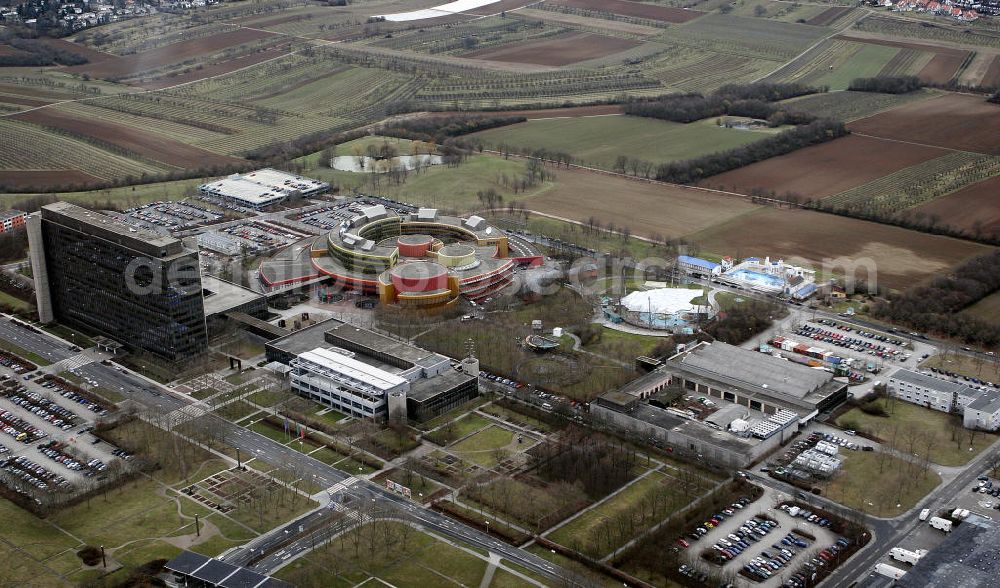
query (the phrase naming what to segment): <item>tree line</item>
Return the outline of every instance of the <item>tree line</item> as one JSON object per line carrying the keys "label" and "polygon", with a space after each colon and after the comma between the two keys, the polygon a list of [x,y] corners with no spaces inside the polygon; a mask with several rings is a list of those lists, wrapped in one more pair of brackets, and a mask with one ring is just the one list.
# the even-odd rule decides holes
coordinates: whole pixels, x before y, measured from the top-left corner
{"label": "tree line", "polygon": [[708,177],[749,165],[753,163],[789,153],[796,150],[846,136],[849,132],[843,123],[828,119],[823,119],[790,129],[756,142],[731,149],[686,160],[660,164],[656,169],[655,179],[666,182],[686,184],[696,182]]}
{"label": "tree line", "polygon": [[891,76],[885,77],[855,78],[850,84],[848,89],[852,91],[870,92],[894,94],[905,94],[920,89],[924,85],[917,76]]}
{"label": "tree line", "polygon": [[966,314],[959,312],[989,295],[1000,291],[1000,249],[995,249],[990,252],[976,257],[960,265],[951,275],[939,276],[928,283],[911,287],[900,293],[892,293],[874,304],[871,311],[873,317],[908,326],[916,330],[934,332],[949,337],[959,338],[968,343],[991,347],[1000,343],[1000,325]]}
{"label": "tree line", "polygon": [[0,55],[0,66],[36,66],[61,65],[80,65],[89,61],[85,56],[61,47],[54,46],[32,36],[32,31],[21,29],[16,31],[7,30],[0,33],[0,43],[5,43],[22,52],[11,55]]}
{"label": "tree line", "polygon": [[779,126],[783,124],[806,124],[816,119],[813,115],[789,110],[775,103],[780,100],[815,93],[822,90],[798,84],[762,84],[727,85],[707,96],[697,93],[664,96],[655,99],[634,101],[625,104],[625,114],[684,123],[725,115],[747,117],[767,120],[770,126]]}

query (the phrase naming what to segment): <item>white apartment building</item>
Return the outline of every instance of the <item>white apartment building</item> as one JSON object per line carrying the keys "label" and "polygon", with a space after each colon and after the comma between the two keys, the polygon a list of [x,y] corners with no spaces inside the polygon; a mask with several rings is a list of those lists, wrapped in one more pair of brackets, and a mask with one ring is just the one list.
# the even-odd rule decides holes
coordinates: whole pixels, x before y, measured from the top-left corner
{"label": "white apartment building", "polygon": [[928,408],[944,412],[961,411],[983,393],[963,384],[950,382],[910,370],[900,369],[888,379],[888,393],[892,396]]}
{"label": "white apartment building", "polygon": [[965,407],[963,418],[963,424],[965,428],[992,431],[996,431],[1000,426],[1000,392],[982,392],[979,397]]}

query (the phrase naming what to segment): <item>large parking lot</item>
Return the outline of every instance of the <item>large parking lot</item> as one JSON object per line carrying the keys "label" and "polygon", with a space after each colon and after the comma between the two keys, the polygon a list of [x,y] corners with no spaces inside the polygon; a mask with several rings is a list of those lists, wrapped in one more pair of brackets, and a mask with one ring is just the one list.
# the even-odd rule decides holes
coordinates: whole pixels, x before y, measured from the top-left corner
{"label": "large parking lot", "polygon": [[115,447],[111,447],[89,434],[95,419],[106,413],[106,408],[90,399],[74,385],[61,379],[35,372],[23,375],[16,372],[24,370],[0,364],[0,469],[4,483],[21,492],[72,492],[85,486],[84,481],[89,478],[101,479],[115,459],[127,461],[132,457]]}
{"label": "large parking lot", "polygon": [[189,202],[153,202],[125,210],[121,213],[116,213],[116,217],[131,225],[160,232],[183,230],[221,221],[224,217],[223,213]]}
{"label": "large parking lot", "polygon": [[783,504],[776,508],[771,507],[774,503],[770,492],[753,504],[743,499],[714,515],[677,542],[682,546],[688,546],[692,557],[719,567],[726,573],[738,574],[744,584],[772,588],[783,585],[795,586],[792,576],[801,571],[808,573],[817,568],[828,566],[833,554],[846,547],[845,540],[829,530],[830,522],[809,512]]}

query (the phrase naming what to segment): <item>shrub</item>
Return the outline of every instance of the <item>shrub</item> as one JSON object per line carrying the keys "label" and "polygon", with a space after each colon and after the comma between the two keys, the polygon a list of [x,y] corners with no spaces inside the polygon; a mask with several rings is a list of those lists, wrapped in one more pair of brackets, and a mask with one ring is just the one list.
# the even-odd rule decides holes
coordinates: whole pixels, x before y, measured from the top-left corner
{"label": "shrub", "polygon": [[103,561],[100,548],[90,545],[86,545],[76,553],[77,555],[85,565],[91,566],[95,566]]}
{"label": "shrub", "polygon": [[852,81],[848,89],[853,91],[887,93],[890,94],[902,94],[911,92],[920,89],[924,84],[915,76],[892,76],[890,77],[862,78],[857,78]]}

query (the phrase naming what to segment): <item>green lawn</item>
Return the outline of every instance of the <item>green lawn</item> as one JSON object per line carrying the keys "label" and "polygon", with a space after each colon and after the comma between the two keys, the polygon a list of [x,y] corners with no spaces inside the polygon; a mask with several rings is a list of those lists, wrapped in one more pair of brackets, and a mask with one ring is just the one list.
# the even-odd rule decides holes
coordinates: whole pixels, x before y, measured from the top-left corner
{"label": "green lawn", "polygon": [[45,520],[38,518],[10,502],[0,498],[0,515],[4,522],[3,538],[36,559],[44,559],[52,556],[64,550],[78,546],[79,542],[65,532],[59,530]]}
{"label": "green lawn", "polygon": [[92,339],[83,333],[70,327],[56,323],[46,325],[42,325],[41,328],[65,340],[82,348],[94,347],[95,343]]}
{"label": "green lawn", "polygon": [[5,292],[0,291],[0,304],[5,304],[10,306],[15,312],[30,311],[34,308],[34,305],[11,295]]}
{"label": "green lawn", "polygon": [[962,426],[960,417],[916,405],[902,400],[884,399],[878,401],[889,414],[888,418],[868,414],[855,407],[837,419],[837,423],[845,428],[868,432],[888,442],[892,439],[894,429],[897,425],[895,445],[907,453],[918,453],[922,455],[929,445],[931,462],[947,466],[956,466],[965,464],[997,440],[996,435],[968,430]]}
{"label": "green lawn", "polygon": [[831,481],[823,485],[823,495],[848,507],[881,517],[895,517],[910,509],[941,482],[940,476],[931,468],[921,473],[918,468],[886,453],[878,452],[849,452],[844,455],[844,465]]}
{"label": "green lawn", "polygon": [[[549,539],[568,547],[581,549],[593,555],[605,555],[621,544],[614,542],[610,545],[599,539],[596,530],[604,521],[613,521],[617,517],[630,513],[634,516],[640,514],[642,500],[646,497],[665,490],[663,485],[665,477],[662,473],[654,472],[625,489],[600,505],[586,512],[549,535]],[[648,524],[635,526],[637,533],[660,521],[649,519]]]}
{"label": "green lawn", "polygon": [[989,295],[961,312],[995,324],[1000,324],[1000,292]]}
{"label": "green lawn", "polygon": [[855,78],[875,77],[882,69],[898,52],[899,48],[870,44],[865,44],[860,50],[851,57],[845,63],[826,73],[815,81],[813,85],[819,86],[826,85],[832,90],[845,90]]}
{"label": "green lawn", "polygon": [[[147,479],[141,479],[122,488],[59,512],[51,517],[52,522],[91,545],[119,546],[134,540],[184,534],[193,531],[193,521],[178,516],[176,502],[158,494],[158,484]],[[201,507],[195,507],[203,516],[210,512]]]}
{"label": "green lawn", "polygon": [[451,446],[449,450],[463,459],[476,463],[485,467],[489,467],[497,463],[496,450],[506,447],[513,441],[514,433],[498,426],[491,426]]}
{"label": "green lawn", "polygon": [[437,429],[424,435],[424,437],[440,445],[446,445],[464,437],[491,424],[489,420],[474,414],[469,414],[465,416],[442,425]]}
{"label": "green lawn", "polygon": [[[341,193],[350,193],[355,190],[367,194],[379,195],[415,204],[452,211],[465,212],[482,208],[476,193],[493,188],[502,195],[505,202],[524,199],[523,193],[516,194],[499,181],[499,177],[520,178],[525,174],[526,162],[520,159],[505,159],[488,155],[471,155],[460,165],[453,167],[445,165],[430,166],[419,173],[409,173],[402,185],[391,184],[388,180],[383,179],[378,186],[372,186],[368,174],[334,170],[322,167],[315,167],[305,170],[305,175],[340,185]],[[534,189],[544,188],[544,184]]]}
{"label": "green lawn", "polygon": [[[450,585],[478,586],[486,569],[486,561],[414,529],[402,530],[400,523],[386,522],[363,527],[320,547],[278,571],[274,576],[302,587],[330,587],[358,585],[371,578],[379,578],[400,588]],[[387,542],[392,542],[392,548],[388,548]]]}
{"label": "green lawn", "polygon": [[605,328],[601,331],[600,337],[582,348],[587,351],[608,357],[619,358],[627,356],[635,357],[649,354],[664,338],[636,334]]}
{"label": "green lawn", "polygon": [[725,128],[714,125],[714,120],[683,124],[648,118],[627,116],[534,120],[473,134],[471,138],[480,139],[493,147],[504,144],[526,149],[543,149],[569,153],[585,164],[612,170],[616,159],[620,155],[656,163],[687,159],[740,146],[767,137],[768,133]]}

